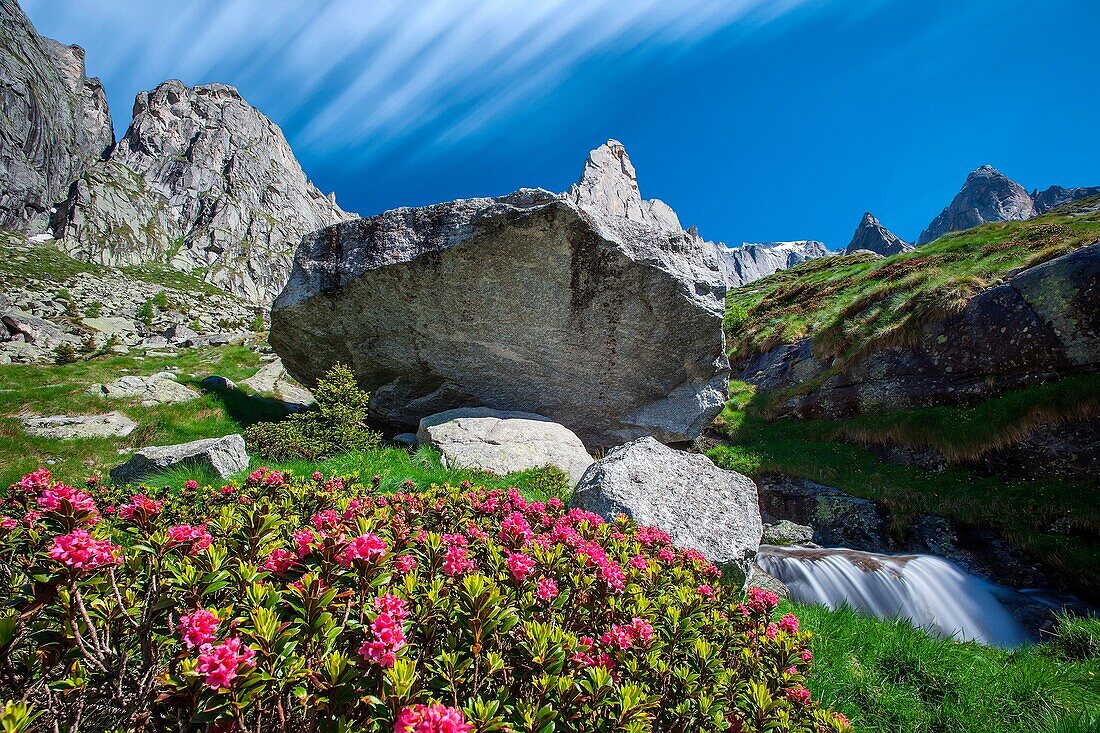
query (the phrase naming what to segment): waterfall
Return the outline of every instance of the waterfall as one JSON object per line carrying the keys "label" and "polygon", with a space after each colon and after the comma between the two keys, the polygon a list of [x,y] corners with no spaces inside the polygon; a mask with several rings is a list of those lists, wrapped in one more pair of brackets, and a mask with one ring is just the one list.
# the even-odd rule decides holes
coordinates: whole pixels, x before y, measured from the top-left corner
{"label": "waterfall", "polygon": [[880,618],[901,618],[932,633],[965,641],[974,641],[1011,648],[1028,640],[1028,634],[995,597],[996,586],[964,572],[946,560],[930,555],[884,555],[844,549],[785,547],[762,545],[755,561],[763,570],[783,582],[790,590],[792,598],[798,602],[821,604],[833,609],[845,604]]}

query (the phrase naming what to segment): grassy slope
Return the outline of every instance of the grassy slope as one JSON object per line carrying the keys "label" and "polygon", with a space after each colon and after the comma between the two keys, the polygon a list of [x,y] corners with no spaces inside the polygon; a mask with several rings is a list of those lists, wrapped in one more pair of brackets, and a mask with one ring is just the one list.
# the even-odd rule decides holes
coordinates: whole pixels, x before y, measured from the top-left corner
{"label": "grassy slope", "polygon": [[1052,213],[1024,222],[1002,222],[950,234],[912,251],[887,258],[853,255],[813,260],[734,290],[727,297],[726,329],[732,357],[743,358],[807,336],[815,337],[815,349],[821,356],[853,359],[878,345],[903,342],[920,324],[942,317],[962,307],[970,295],[999,281],[1010,270],[1040,263],[1100,239],[1100,212],[1071,216]]}
{"label": "grassy slope", "polygon": [[[137,358],[136,354],[97,359],[61,366],[29,365],[0,365],[0,484],[7,485],[43,464],[57,475],[76,482],[90,475],[106,476],[109,469],[126,459],[118,450],[181,442],[236,433],[256,421],[277,419],[286,413],[278,401],[237,390],[219,393],[204,390],[198,383],[205,375],[218,374],[238,383],[252,374],[262,365],[257,354],[244,345],[182,350],[175,356]],[[382,448],[339,457],[315,464],[302,461],[271,465],[306,475],[314,470],[340,474],[383,475],[385,489],[395,490],[407,478],[419,484],[470,481],[500,488],[515,485],[536,496],[546,498],[545,475],[538,470],[502,477],[466,470],[444,469],[437,454],[423,449],[413,455],[401,448]],[[22,413],[49,414],[91,414],[119,410],[140,425],[127,437],[73,440],[39,438],[26,435],[15,415]],[[112,380],[124,374],[149,375],[170,367],[179,367],[180,381],[203,393],[199,399],[179,404],[143,408],[137,401],[109,400],[85,393],[90,385]],[[218,479],[190,468],[150,478],[148,483],[180,485],[190,477],[212,484]],[[254,459],[252,468],[270,463]]]}
{"label": "grassy slope", "polygon": [[932,637],[900,621],[879,621],[845,608],[835,611],[809,606],[790,607],[815,636],[811,644],[816,663],[808,684],[815,697],[849,716],[856,730],[868,733],[1096,733],[1100,725],[1100,619],[1070,621],[1061,631],[1070,641],[1086,637],[1090,648],[1056,639],[1052,644],[1009,651]]}
{"label": "grassy slope", "polygon": [[[956,466],[939,473],[881,461],[863,447],[837,441],[847,430],[855,432],[854,426],[869,431],[867,420],[837,421],[769,420],[761,416],[751,386],[736,382],[731,385],[732,398],[713,426],[729,443],[707,451],[717,464],[751,475],[774,473],[803,477],[842,489],[854,495],[879,501],[892,511],[894,531],[900,538],[920,513],[939,514],[965,526],[990,527],[1000,532],[1053,572],[1062,577],[1075,591],[1094,598],[1100,597],[1100,482],[1005,480],[976,475]],[[937,434],[932,421],[924,419],[920,411],[896,412],[882,418],[888,428],[897,425],[920,425],[945,442],[959,425],[965,434],[968,410],[977,410],[979,416],[986,415],[981,407],[965,409],[937,408],[936,414],[945,427]],[[1051,533],[1051,524],[1065,517],[1074,534]],[[1012,414],[1012,410],[1001,410],[989,407],[989,414]],[[1007,395],[1003,399],[1017,405],[1018,395]]]}

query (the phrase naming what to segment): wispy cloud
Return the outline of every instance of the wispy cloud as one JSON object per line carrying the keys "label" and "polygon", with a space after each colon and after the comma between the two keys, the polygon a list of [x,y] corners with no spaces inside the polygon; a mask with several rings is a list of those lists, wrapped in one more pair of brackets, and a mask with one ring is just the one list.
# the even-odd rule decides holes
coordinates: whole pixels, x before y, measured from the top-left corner
{"label": "wispy cloud", "polygon": [[219,81],[235,84],[273,119],[292,126],[296,145],[365,162],[414,141],[429,148],[451,145],[491,132],[515,113],[537,103],[569,79],[579,65],[596,57],[614,63],[648,54],[681,51],[735,25],[749,32],[812,0],[420,0],[329,0],[325,3],[260,0],[192,0],[167,3],[142,0],[24,0],[25,9],[43,33],[88,47],[88,69],[104,78],[117,118],[127,117],[117,101],[170,77],[192,83]]}

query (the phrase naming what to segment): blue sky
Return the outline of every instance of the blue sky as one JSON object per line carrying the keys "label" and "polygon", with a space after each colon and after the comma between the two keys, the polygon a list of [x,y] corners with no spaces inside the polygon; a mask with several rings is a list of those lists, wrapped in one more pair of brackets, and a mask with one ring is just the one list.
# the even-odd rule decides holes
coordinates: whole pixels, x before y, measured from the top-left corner
{"label": "blue sky", "polygon": [[563,0],[524,1],[248,0],[23,0],[23,7],[42,34],[85,47],[88,72],[103,79],[119,135],[125,130],[135,94],[167,78],[231,84],[282,127],[308,174],[325,191],[335,190],[342,207],[362,214],[468,196],[503,194],[524,185],[563,190],[577,177],[586,151],[611,137],[623,140],[636,166],[643,195],[663,199],[707,238],[728,242],[813,238],[844,247],[864,210],[870,210],[899,235],[912,241],[958,190],[969,170],[988,162],[1027,187],[1100,185],[1099,1],[1091,0]]}

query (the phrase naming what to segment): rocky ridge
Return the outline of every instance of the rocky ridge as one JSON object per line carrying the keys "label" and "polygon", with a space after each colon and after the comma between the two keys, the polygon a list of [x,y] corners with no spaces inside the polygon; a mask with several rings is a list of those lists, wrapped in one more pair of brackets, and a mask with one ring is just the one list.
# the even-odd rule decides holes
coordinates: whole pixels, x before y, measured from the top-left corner
{"label": "rocky ridge", "polygon": [[811,240],[797,240],[784,242],[744,243],[738,247],[728,247],[720,244],[716,246],[719,259],[720,270],[724,281],[729,288],[739,287],[783,269],[789,268],[809,260],[827,256],[832,254],[822,242]]}
{"label": "rocky ridge", "polygon": [[724,291],[714,246],[682,228],[667,205],[641,199],[634,170],[621,143],[611,141],[590,153],[579,183],[560,196],[541,189],[523,189],[504,197],[461,200],[419,208],[405,208],[327,228],[302,241],[290,280],[273,307],[270,341],[293,376],[309,387],[338,360],[351,365],[361,386],[372,392],[371,415],[396,433],[414,428],[422,417],[454,408],[480,406],[539,414],[566,426],[592,447],[613,445],[647,434],[668,441],[692,439],[719,412],[724,401],[728,365],[721,327]]}
{"label": "rocky ridge", "polygon": [[845,254],[851,254],[860,250],[867,250],[883,256],[889,256],[912,250],[913,246],[907,243],[884,227],[870,212],[865,212],[850,242],[845,250]]}

